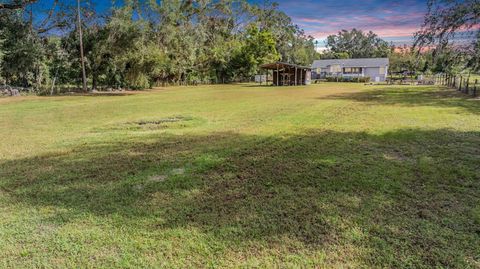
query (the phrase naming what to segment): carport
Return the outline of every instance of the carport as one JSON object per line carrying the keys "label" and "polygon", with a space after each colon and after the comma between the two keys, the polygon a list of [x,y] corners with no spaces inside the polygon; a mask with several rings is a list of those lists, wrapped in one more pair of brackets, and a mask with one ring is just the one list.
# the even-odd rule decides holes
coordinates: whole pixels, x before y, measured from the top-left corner
{"label": "carport", "polygon": [[289,86],[306,85],[310,84],[311,76],[311,68],[309,67],[292,64],[280,62],[274,62],[276,63],[265,64],[260,67],[267,70],[272,70],[273,81],[273,85],[278,86]]}

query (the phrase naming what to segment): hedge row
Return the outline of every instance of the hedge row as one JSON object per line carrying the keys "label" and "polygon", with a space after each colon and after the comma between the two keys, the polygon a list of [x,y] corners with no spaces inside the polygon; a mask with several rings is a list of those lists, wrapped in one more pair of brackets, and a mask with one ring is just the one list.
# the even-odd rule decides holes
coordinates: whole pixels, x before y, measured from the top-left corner
{"label": "hedge row", "polygon": [[366,83],[370,82],[370,77],[326,77],[326,81],[329,82],[353,82]]}

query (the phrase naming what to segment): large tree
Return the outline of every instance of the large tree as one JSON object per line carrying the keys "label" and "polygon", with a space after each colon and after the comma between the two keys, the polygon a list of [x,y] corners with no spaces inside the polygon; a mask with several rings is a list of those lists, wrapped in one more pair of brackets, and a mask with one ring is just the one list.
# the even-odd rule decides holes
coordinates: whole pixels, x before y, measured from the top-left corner
{"label": "large tree", "polygon": [[327,37],[327,47],[329,51],[335,54],[347,54],[351,58],[363,58],[386,57],[390,54],[390,47],[388,43],[380,38],[375,33],[371,32],[364,33],[362,30],[353,29],[351,31],[345,30],[340,31],[337,35],[331,35]]}
{"label": "large tree", "polygon": [[258,73],[260,65],[265,63],[272,62],[279,60],[280,56],[275,49],[276,43],[272,33],[266,30],[261,30],[254,24],[250,25],[246,34],[246,39],[242,48],[237,52],[236,59],[236,63],[233,67],[237,69],[240,73],[246,77],[250,77]]}
{"label": "large tree", "polygon": [[480,0],[428,0],[428,9],[422,29],[416,33],[416,38],[415,45],[420,48],[425,47],[435,48],[433,54],[435,59],[441,59],[446,69],[451,69],[455,66],[462,65],[473,70],[480,70]]}
{"label": "large tree", "polygon": [[267,1],[266,0],[262,6],[254,6],[250,9],[255,18],[260,30],[271,32],[276,42],[276,49],[280,56],[280,60],[286,62],[305,65],[310,65],[314,60],[319,58],[319,54],[315,50],[315,42],[313,37],[308,35],[297,25],[293,23],[291,18],[282,11],[278,10],[278,4]]}

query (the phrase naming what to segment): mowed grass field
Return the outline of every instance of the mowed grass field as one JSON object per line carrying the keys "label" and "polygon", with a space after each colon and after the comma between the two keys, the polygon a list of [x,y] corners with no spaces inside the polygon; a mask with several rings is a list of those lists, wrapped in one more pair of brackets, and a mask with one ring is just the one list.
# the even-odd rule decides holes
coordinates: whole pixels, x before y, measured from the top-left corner
{"label": "mowed grass field", "polygon": [[0,268],[125,268],[152,267],[175,268],[275,267],[286,268],[376,267],[387,268],[480,268],[480,101],[448,89],[428,86],[371,86],[329,83],[300,87],[258,87],[254,85],[228,85],[168,88],[133,94],[110,96],[25,97],[0,99]]}

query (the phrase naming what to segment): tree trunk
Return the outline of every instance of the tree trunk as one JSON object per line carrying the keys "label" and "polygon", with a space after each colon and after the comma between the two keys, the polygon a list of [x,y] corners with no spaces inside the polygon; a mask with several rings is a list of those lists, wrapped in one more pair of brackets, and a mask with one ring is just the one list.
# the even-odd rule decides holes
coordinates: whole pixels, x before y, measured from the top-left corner
{"label": "tree trunk", "polygon": [[81,20],[80,1],[81,0],[77,0],[77,7],[78,27],[79,37],[80,51],[81,63],[82,71],[82,75],[83,91],[85,92],[89,91],[87,89],[87,83],[85,67],[85,63],[83,45],[83,38]]}

